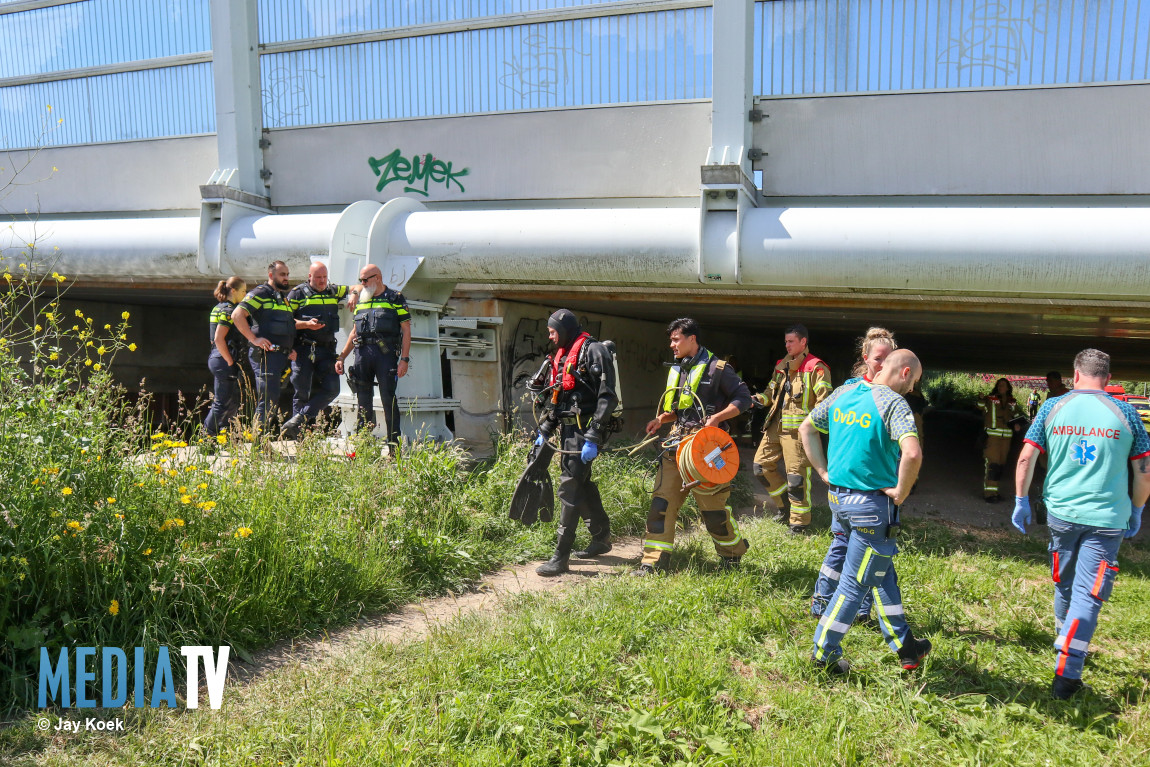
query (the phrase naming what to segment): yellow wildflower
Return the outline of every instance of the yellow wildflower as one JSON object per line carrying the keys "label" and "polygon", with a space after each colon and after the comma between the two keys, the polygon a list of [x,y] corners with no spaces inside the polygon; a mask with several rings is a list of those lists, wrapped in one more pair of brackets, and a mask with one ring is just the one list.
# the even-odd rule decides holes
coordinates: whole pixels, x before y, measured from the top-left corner
{"label": "yellow wildflower", "polygon": [[190,496],[185,494],[181,496],[180,501],[183,504],[190,504],[192,500]]}
{"label": "yellow wildflower", "polygon": [[205,501],[198,504],[197,505],[199,508],[205,511],[209,511],[215,508],[216,503],[212,501]]}
{"label": "yellow wildflower", "polygon": [[93,365],[93,369],[98,372],[102,369],[102,364],[100,363],[96,363]]}
{"label": "yellow wildflower", "polygon": [[240,538],[246,538],[252,535],[252,529],[247,527],[241,527],[237,529],[233,537]]}
{"label": "yellow wildflower", "polygon": [[93,321],[94,320],[90,317],[86,317],[85,320],[86,324],[91,325]]}
{"label": "yellow wildflower", "polygon": [[68,487],[64,487],[61,492],[66,496],[74,494],[72,488]]}
{"label": "yellow wildflower", "polygon": [[94,346],[94,342],[90,340],[86,343],[87,348],[88,347],[92,347]]}
{"label": "yellow wildflower", "polygon": [[162,439],[167,435],[163,432],[155,432],[151,437],[152,440],[158,440]]}
{"label": "yellow wildflower", "polygon": [[124,515],[120,514],[115,514],[116,518],[122,520],[124,519]]}
{"label": "yellow wildflower", "polygon": [[134,343],[132,343],[128,345],[128,347],[129,351],[133,352],[137,349],[137,345]]}
{"label": "yellow wildflower", "polygon": [[180,518],[176,518],[174,521],[177,526],[181,527],[185,526],[185,522],[184,520]]}
{"label": "yellow wildflower", "polygon": [[227,445],[227,436],[224,434],[218,434],[216,438],[217,443],[221,445]]}
{"label": "yellow wildflower", "polygon": [[111,330],[111,325],[109,324],[105,324],[104,329],[107,330]]}
{"label": "yellow wildflower", "polygon": [[37,477],[33,480],[32,484],[35,486],[42,484],[42,483],[41,479]]}
{"label": "yellow wildflower", "polygon": [[82,531],[83,527],[79,521],[72,520],[66,523],[66,528],[76,531]]}
{"label": "yellow wildflower", "polygon": [[126,320],[129,319],[130,315],[128,311],[124,311],[121,315],[122,319]]}
{"label": "yellow wildflower", "polygon": [[79,309],[75,309],[74,314],[77,318],[79,318],[83,319],[84,317],[83,313]]}
{"label": "yellow wildflower", "polygon": [[204,470],[203,474],[212,475],[215,473],[212,470],[208,469],[209,470]]}
{"label": "yellow wildflower", "polygon": [[106,348],[102,345],[100,345],[97,349],[97,353],[102,356],[106,353]]}
{"label": "yellow wildflower", "polygon": [[40,332],[43,330],[42,325],[36,323],[35,328],[35,332]]}
{"label": "yellow wildflower", "polygon": [[109,504],[113,504],[117,501],[115,497],[107,497],[105,501]]}
{"label": "yellow wildflower", "polygon": [[58,283],[63,283],[66,279],[67,278],[63,275],[57,275],[55,278]]}
{"label": "yellow wildflower", "polygon": [[59,359],[59,354],[55,352],[52,352],[49,356],[50,361],[55,361]]}
{"label": "yellow wildflower", "polygon": [[45,312],[44,315],[45,319],[50,322],[55,320],[55,316],[54,313],[50,312]]}
{"label": "yellow wildflower", "polygon": [[120,611],[120,604],[117,599],[112,599],[108,610],[111,615],[116,616]]}
{"label": "yellow wildflower", "polygon": [[148,556],[152,553],[152,549],[148,547],[143,553],[144,556]]}
{"label": "yellow wildflower", "polygon": [[166,472],[168,475],[173,477],[177,476],[179,472],[177,470],[173,469],[168,469]]}
{"label": "yellow wildflower", "polygon": [[202,490],[207,488],[208,487],[207,483],[201,483],[197,485],[197,489],[198,489]]}
{"label": "yellow wildflower", "polygon": [[179,486],[178,490],[181,494],[185,494],[189,491],[188,490],[186,486]]}
{"label": "yellow wildflower", "polygon": [[90,360],[85,360],[85,366],[91,367],[90,366],[92,365],[92,361],[89,359]]}

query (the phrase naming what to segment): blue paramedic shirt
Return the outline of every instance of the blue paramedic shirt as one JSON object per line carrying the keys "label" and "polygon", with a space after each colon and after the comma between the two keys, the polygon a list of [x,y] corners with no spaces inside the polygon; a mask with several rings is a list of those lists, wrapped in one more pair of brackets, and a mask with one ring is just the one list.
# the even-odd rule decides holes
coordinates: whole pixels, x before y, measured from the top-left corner
{"label": "blue paramedic shirt", "polygon": [[1150,441],[1135,408],[1098,390],[1075,390],[1067,394],[1047,400],[1039,411],[1024,440],[1048,454],[1049,469],[1044,486],[1044,500],[1050,513],[1065,521],[1105,528],[1125,528],[1129,521],[1131,500],[1127,492],[1127,462],[1150,454]]}
{"label": "blue paramedic shirt", "polygon": [[904,398],[886,386],[859,381],[839,387],[809,414],[818,431],[829,434],[828,471],[831,484],[856,490],[870,491],[897,486],[901,441],[917,434],[912,411]]}

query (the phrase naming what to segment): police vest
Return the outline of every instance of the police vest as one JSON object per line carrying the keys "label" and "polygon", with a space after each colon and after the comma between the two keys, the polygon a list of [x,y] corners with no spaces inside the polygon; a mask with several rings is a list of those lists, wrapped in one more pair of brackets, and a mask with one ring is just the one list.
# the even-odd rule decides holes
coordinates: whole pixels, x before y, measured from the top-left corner
{"label": "police vest", "polygon": [[358,341],[367,341],[382,340],[390,343],[397,341],[401,333],[401,323],[409,319],[409,313],[403,296],[395,291],[385,290],[382,294],[357,304],[354,321]]}
{"label": "police vest", "polygon": [[[714,356],[708,349],[706,358],[700,360],[690,369],[686,382],[680,387],[681,368],[676,364],[669,370],[665,395],[663,399],[663,412],[674,412],[687,409],[694,405],[700,382]],[[678,397],[676,402],[676,392]]]}
{"label": "police vest", "polygon": [[252,319],[252,330],[255,335],[267,339],[287,351],[292,346],[295,335],[295,322],[292,307],[278,290],[265,283],[258,286],[247,294],[242,303],[247,309]]}
{"label": "police vest", "polygon": [[218,351],[215,342],[215,337],[218,326],[223,325],[227,330],[225,337],[225,343],[234,359],[242,352],[244,339],[241,333],[235,327],[230,316],[236,305],[229,301],[224,301],[217,304],[211,311],[209,316],[210,340],[210,349]]}
{"label": "police vest", "polygon": [[297,329],[297,342],[312,342],[324,345],[335,344],[335,335],[339,327],[339,303],[347,294],[347,285],[333,285],[322,291],[316,291],[309,283],[303,283],[288,293],[288,300],[295,308],[295,318],[304,321],[316,319],[325,324],[320,330]]}

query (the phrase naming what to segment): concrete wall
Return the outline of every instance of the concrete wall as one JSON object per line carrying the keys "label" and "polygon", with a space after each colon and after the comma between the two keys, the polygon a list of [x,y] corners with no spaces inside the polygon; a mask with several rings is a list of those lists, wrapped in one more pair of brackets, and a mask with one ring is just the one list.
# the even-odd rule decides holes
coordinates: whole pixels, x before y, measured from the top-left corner
{"label": "concrete wall", "polygon": [[155,212],[198,210],[200,205],[199,185],[206,183],[217,166],[216,140],[214,136],[195,137],[64,147],[48,147],[32,153],[18,151],[5,155],[0,165],[8,169],[0,172],[0,190],[12,177],[13,169],[21,169],[18,183],[2,201],[3,209],[15,214],[27,209],[30,213]]}
{"label": "concrete wall", "polygon": [[[270,194],[274,206],[341,205],[364,199],[384,201],[400,195],[431,202],[504,200],[697,197],[700,171],[709,143],[710,103],[691,103],[575,109],[413,120],[271,131],[266,161],[273,173]],[[440,162],[427,176],[410,178],[424,168],[427,154]]]}
{"label": "concrete wall", "polygon": [[762,161],[764,194],[782,196],[889,195],[1117,195],[1150,194],[1150,142],[1145,141],[1145,121],[1150,114],[1150,84],[806,98],[763,99],[759,106],[768,117],[754,129],[755,145],[768,154]]}

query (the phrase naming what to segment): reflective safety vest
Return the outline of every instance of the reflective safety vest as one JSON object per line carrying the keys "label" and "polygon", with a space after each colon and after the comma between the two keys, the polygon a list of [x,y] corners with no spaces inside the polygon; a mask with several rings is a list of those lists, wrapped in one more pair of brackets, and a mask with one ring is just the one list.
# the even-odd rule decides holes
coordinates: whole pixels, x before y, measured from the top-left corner
{"label": "reflective safety vest", "polygon": [[401,323],[410,319],[408,308],[402,295],[387,288],[382,294],[365,301],[360,301],[356,306],[354,322],[358,341],[382,340],[389,342],[397,341],[401,332]]}
{"label": "reflective safety vest", "polygon": [[347,296],[348,290],[347,285],[330,285],[323,291],[317,291],[308,283],[303,283],[292,290],[288,295],[289,302],[293,307],[296,319],[303,320],[317,319],[325,325],[318,330],[297,329],[297,341],[303,341],[327,344],[334,343],[336,333],[339,328],[339,302]]}
{"label": "reflective safety vest", "polygon": [[256,336],[269,339],[273,344],[279,345],[284,352],[289,351],[295,336],[295,322],[292,307],[281,293],[265,282],[249,292],[242,302],[252,319],[252,331]]}
{"label": "reflective safety vest", "polygon": [[1012,406],[1007,404],[994,395],[989,395],[980,399],[978,405],[984,414],[984,428],[988,436],[1011,438],[1014,433],[1008,422],[1012,417],[1021,413],[1015,412],[1018,408],[1017,402]]}
{"label": "reflective safety vest", "polygon": [[[798,428],[812,409],[828,395],[832,389],[829,370],[823,361],[808,352],[791,378],[789,363],[786,358],[778,361],[769,387],[770,407],[766,421],[767,426],[771,424],[776,416],[780,418],[780,427],[784,430],[793,430]],[[789,381],[791,392],[787,395],[786,390]],[[818,375],[821,368],[822,376]]]}
{"label": "reflective safety vest", "polygon": [[[708,350],[707,358],[699,360],[690,370],[685,383],[680,389],[681,369],[679,365],[671,366],[668,375],[665,395],[663,401],[663,412],[674,412],[690,408],[695,402],[695,398],[702,378],[715,354]],[[674,398],[677,390],[679,394],[677,402]]]}
{"label": "reflective safety vest", "polygon": [[229,301],[224,301],[217,304],[211,311],[209,317],[209,336],[211,349],[218,351],[215,344],[215,337],[218,326],[222,325],[228,329],[225,335],[225,342],[234,359],[240,354],[243,348],[244,339],[241,333],[235,327],[230,316],[236,305]]}

